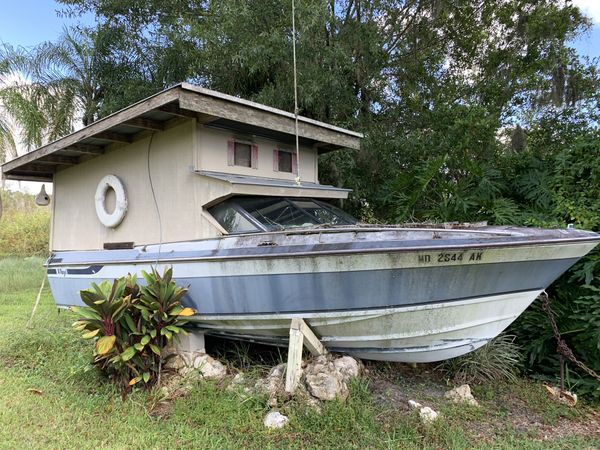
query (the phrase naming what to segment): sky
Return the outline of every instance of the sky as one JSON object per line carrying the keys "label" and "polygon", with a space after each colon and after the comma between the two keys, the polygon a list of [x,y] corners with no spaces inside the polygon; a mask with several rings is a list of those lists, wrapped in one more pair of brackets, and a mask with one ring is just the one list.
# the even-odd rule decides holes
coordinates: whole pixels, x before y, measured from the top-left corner
{"label": "sky", "polygon": [[87,16],[81,19],[76,18],[58,17],[57,12],[64,9],[63,5],[59,4],[53,0],[0,0],[0,42],[21,46],[32,46],[44,41],[54,41],[61,33],[65,26],[76,25],[79,20],[91,25],[95,22],[93,16]]}

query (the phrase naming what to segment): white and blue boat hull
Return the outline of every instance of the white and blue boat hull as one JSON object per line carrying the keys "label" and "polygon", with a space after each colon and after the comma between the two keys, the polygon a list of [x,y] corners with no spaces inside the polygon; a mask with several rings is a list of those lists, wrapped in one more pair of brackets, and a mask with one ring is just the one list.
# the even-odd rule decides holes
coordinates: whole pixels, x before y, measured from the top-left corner
{"label": "white and blue boat hull", "polygon": [[448,230],[411,229],[356,229],[343,229],[269,233],[139,247],[131,249],[84,252],[57,252],[48,260],[48,276],[57,304],[64,307],[81,304],[78,292],[95,282],[170,265],[178,284],[190,287],[184,303],[199,312],[192,318],[196,325],[215,334],[267,343],[285,344],[291,319],[302,317],[330,350],[344,352],[366,359],[412,362],[432,362],[459,356],[480,347],[496,336],[521,314],[544,289],[598,243],[600,236],[588,232],[563,230],[540,236],[524,229]]}

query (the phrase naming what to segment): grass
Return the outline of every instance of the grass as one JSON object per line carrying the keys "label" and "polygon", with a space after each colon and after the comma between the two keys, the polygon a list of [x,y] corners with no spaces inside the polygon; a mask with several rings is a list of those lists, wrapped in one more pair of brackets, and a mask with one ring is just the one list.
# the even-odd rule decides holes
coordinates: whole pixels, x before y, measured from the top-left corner
{"label": "grass", "polygon": [[[447,402],[437,394],[447,388],[437,374],[394,364],[371,364],[368,378],[353,383],[348,401],[326,403],[320,413],[295,401],[283,405],[281,409],[291,420],[284,430],[268,431],[261,425],[268,408],[265,398],[227,391],[215,383],[198,383],[188,396],[176,400],[169,415],[162,418],[151,417],[150,412],[154,399],[152,392],[137,391],[125,399],[90,366],[91,344],[80,339],[69,327],[75,318],[67,311],[57,312],[49,290],[45,289],[31,330],[26,327],[43,275],[41,258],[0,260],[0,448],[82,448],[219,448],[376,448],[386,449],[493,448],[504,449],[593,448],[600,443],[590,436],[565,435],[542,441],[539,434],[520,428],[514,418],[517,404],[525,418],[533,414],[543,426],[559,428],[565,420],[574,424],[583,423],[589,415],[586,408],[572,410],[549,401],[538,384],[523,379],[512,385],[483,384],[474,388],[475,395],[482,400],[482,408],[460,407]],[[441,412],[444,418],[429,426],[421,425],[416,411],[406,411],[404,397],[379,399],[374,393],[384,381],[403,395],[410,395]],[[245,344],[220,353],[234,365],[247,371],[252,369],[251,348]],[[258,362],[276,363],[282,356],[276,355]]]}

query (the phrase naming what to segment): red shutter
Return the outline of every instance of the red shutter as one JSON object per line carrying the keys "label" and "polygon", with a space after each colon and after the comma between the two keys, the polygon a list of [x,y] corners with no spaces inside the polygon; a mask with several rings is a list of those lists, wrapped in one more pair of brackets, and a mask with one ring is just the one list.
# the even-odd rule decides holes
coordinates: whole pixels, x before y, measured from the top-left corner
{"label": "red shutter", "polygon": [[251,150],[251,166],[253,169],[257,169],[258,167],[258,146],[256,145],[252,145]]}
{"label": "red shutter", "polygon": [[229,140],[228,143],[228,165],[230,166],[234,166],[235,162],[235,141],[233,140]]}
{"label": "red shutter", "polygon": [[298,166],[297,153],[293,152],[295,153],[292,153],[292,173],[296,174],[297,176],[298,172]]}
{"label": "red shutter", "polygon": [[279,169],[279,151],[278,149],[274,149],[273,152],[273,171],[277,172]]}

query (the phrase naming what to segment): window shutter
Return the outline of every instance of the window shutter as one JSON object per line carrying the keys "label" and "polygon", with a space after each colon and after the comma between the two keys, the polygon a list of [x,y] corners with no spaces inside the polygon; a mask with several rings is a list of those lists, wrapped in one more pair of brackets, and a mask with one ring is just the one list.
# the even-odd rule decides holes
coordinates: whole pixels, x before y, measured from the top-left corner
{"label": "window shutter", "polygon": [[256,145],[252,145],[251,148],[251,166],[253,169],[257,169],[258,167],[258,146]]}
{"label": "window shutter", "polygon": [[228,143],[228,165],[230,166],[234,166],[235,162],[235,141],[233,140],[229,140]]}
{"label": "window shutter", "polygon": [[277,172],[279,169],[279,151],[278,149],[274,149],[273,152],[273,171]]}
{"label": "window shutter", "polygon": [[297,153],[293,152],[295,153],[292,153],[292,173],[296,174],[297,176],[298,172],[298,168]]}

